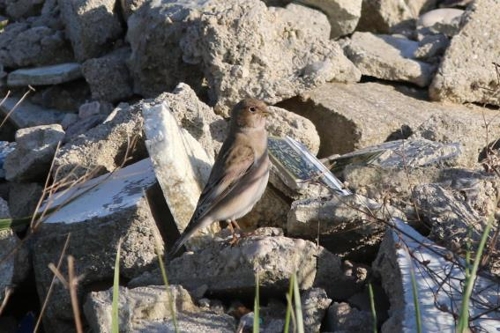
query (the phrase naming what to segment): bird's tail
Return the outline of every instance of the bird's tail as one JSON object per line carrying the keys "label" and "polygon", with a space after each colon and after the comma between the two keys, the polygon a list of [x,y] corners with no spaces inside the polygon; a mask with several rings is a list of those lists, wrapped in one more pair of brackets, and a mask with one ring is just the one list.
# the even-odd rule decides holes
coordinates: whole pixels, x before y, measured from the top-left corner
{"label": "bird's tail", "polygon": [[190,224],[188,226],[181,235],[179,239],[175,242],[172,248],[168,254],[167,257],[169,260],[173,259],[175,255],[181,248],[188,239],[195,233],[197,229],[195,228],[190,228]]}

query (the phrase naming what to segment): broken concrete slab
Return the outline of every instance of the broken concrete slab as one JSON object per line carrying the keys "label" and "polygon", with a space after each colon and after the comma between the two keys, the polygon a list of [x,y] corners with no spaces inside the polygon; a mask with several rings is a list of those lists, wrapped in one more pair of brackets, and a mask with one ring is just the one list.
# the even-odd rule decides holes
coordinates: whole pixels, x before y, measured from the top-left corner
{"label": "broken concrete slab", "polygon": [[[481,104],[500,105],[499,93],[500,83],[498,79],[496,63],[498,59],[500,40],[498,32],[500,28],[500,22],[494,18],[500,7],[500,3],[494,0],[477,0],[470,6],[464,15],[468,19],[464,19],[459,33],[452,38],[451,43],[444,56],[434,79],[429,89],[431,99],[438,101],[449,101],[457,103],[471,102]],[[479,49],[477,45],[483,45]]]}
{"label": "broken concrete slab", "polygon": [[[159,230],[153,216],[156,212],[151,207],[157,207],[149,202],[145,192],[153,188],[157,182],[150,160],[146,159],[114,172],[101,176],[80,184],[76,184],[49,197],[38,212],[46,212],[46,217],[35,227],[37,231],[34,238],[33,251],[33,261],[38,293],[41,299],[45,299],[54,274],[46,267],[51,263],[57,263],[61,255],[66,241],[68,240],[66,255],[71,255],[75,258],[76,274],[80,276],[78,289],[80,300],[86,290],[94,283],[112,282],[118,241],[122,241],[121,250],[120,275],[129,279],[149,269],[157,260],[157,250],[161,253],[163,247]],[[61,284],[56,284],[47,306],[44,324],[52,330],[57,331],[74,327],[69,294]],[[60,272],[67,277],[67,267],[63,265]],[[161,197],[155,196],[156,201],[162,201]]]}
{"label": "broken concrete slab", "polygon": [[334,196],[330,198],[316,198],[299,200],[294,202],[288,214],[287,227],[287,234],[293,237],[300,237],[308,239],[319,239],[320,244],[334,253],[342,255],[350,254],[351,258],[356,255],[360,257],[372,252],[380,242],[386,227],[382,221],[394,216],[404,217],[402,213],[388,205],[380,204],[370,199],[357,195],[349,195],[347,196]]}
{"label": "broken concrete slab", "polygon": [[328,17],[331,28],[331,32],[329,38],[334,39],[353,33],[361,16],[362,0],[300,0],[296,2],[313,8],[317,8],[324,12]]}
{"label": "broken concrete slab", "polygon": [[136,161],[147,157],[147,153],[142,136],[142,125],[143,121],[141,113],[142,103],[131,105],[123,103],[118,105],[102,123],[82,134],[69,140],[58,150],[54,159],[53,175],[55,180],[75,181],[81,177],[95,176],[114,171],[125,163],[127,158]]}
{"label": "broken concrete slab", "polygon": [[400,1],[388,0],[363,0],[362,5],[361,17],[358,25],[356,29],[359,31],[366,31],[382,33],[388,33],[407,32],[413,28],[414,22],[417,19],[420,12],[424,12],[426,8],[433,6],[434,1],[424,0],[404,0]]}
{"label": "broken concrete slab", "polygon": [[[277,105],[305,117],[313,122],[321,138],[320,157],[346,153],[390,140],[405,138],[415,132],[422,132],[421,137],[434,141],[446,143],[460,143],[464,149],[458,164],[464,166],[472,166],[476,164],[478,152],[485,146],[484,136],[478,136],[478,132],[486,135],[485,120],[489,123],[490,133],[500,133],[500,119],[495,111],[473,106],[449,105],[428,102],[418,98],[418,94],[401,86],[394,86],[374,83],[350,84],[328,83],[305,94],[299,98],[291,99]],[[422,125],[422,130],[417,129]]]}
{"label": "broken concrete slab", "polygon": [[[427,225],[430,230],[429,238],[435,241],[446,245],[449,250],[456,251],[460,250],[467,251],[476,251],[486,225],[486,221],[498,212],[498,199],[500,183],[496,177],[474,172],[468,172],[464,170],[446,170],[441,177],[440,183],[415,185],[412,196],[421,218]],[[500,261],[493,257],[485,264],[494,274],[500,274]],[[491,240],[488,245],[493,249],[500,250],[500,242]]]}
{"label": "broken concrete slab", "polygon": [[[330,38],[330,34],[331,28],[326,15],[317,10],[313,6],[307,7],[297,3],[291,3],[284,7],[269,7],[269,11],[273,12],[283,20],[288,22],[296,28],[301,33],[316,38],[327,40]],[[303,19],[307,16],[307,20]]]}
{"label": "broken concrete slab", "polygon": [[[381,332],[385,333],[394,332],[415,332],[417,328],[417,315],[415,304],[419,304],[421,331],[433,331],[451,332],[457,330],[457,323],[465,285],[464,261],[453,253],[434,243],[421,235],[412,228],[399,219],[394,219],[392,227],[388,229],[383,241],[377,258],[373,264],[373,269],[382,279],[382,284],[389,297],[391,305],[390,313],[391,317],[383,324]],[[474,284],[469,308],[470,324],[478,329],[488,332],[500,331],[500,312],[487,310],[499,307],[498,292],[498,283],[486,276],[478,276]],[[414,298],[413,285],[416,289],[416,299]]]}
{"label": "broken concrete slab", "polygon": [[44,108],[29,102],[25,100],[21,101],[21,99],[14,97],[8,97],[0,105],[0,114],[3,118],[8,117],[8,120],[18,128],[34,127],[35,126],[61,123],[67,113],[65,113],[58,110]]}
{"label": "broken concrete slab", "polygon": [[132,82],[126,62],[130,56],[130,48],[121,48],[110,53],[102,57],[86,60],[82,65],[82,73],[90,87],[92,98],[99,101],[116,102],[123,101],[129,98],[133,95],[132,86]]}
{"label": "broken concrete slab", "polygon": [[363,75],[391,81],[400,81],[413,83],[421,87],[427,87],[430,83],[433,77],[435,66],[425,62],[413,59],[414,54],[418,47],[418,42],[402,37],[397,37],[389,35],[378,35],[367,32],[355,32],[344,46],[344,51],[349,59],[356,65]]}
{"label": "broken concrete slab", "polygon": [[[119,304],[118,308],[119,324],[119,330],[126,332],[173,332],[177,331],[188,332],[233,333],[236,327],[236,320],[229,315],[217,313],[208,309],[201,308],[196,305],[187,291],[177,284],[168,286],[150,286],[131,289],[119,287]],[[112,307],[113,289],[90,293],[84,305],[84,311],[90,326],[94,332],[110,333],[112,325]],[[174,325],[173,316],[175,316],[177,329]],[[175,312],[171,314],[171,303]]]}
{"label": "broken concrete slab", "polygon": [[460,143],[462,153],[458,155],[457,166],[476,167],[479,159],[479,153],[486,145],[487,138],[493,136],[497,133],[500,133],[500,117],[484,108],[475,107],[471,105],[465,108],[459,107],[442,110],[446,112],[436,112],[425,121],[413,130],[413,134],[410,138],[421,138],[444,143]]}
{"label": "broken concrete slab", "polygon": [[9,73],[7,79],[7,85],[12,87],[21,86],[25,86],[50,85],[54,85],[75,80],[82,77],[81,65],[78,63],[66,63],[62,64],[48,66],[16,70]]}
{"label": "broken concrete slab", "polygon": [[59,144],[64,138],[65,133],[58,123],[53,125],[44,125],[20,129],[16,133],[16,149],[5,157],[4,169],[6,173],[5,178],[10,181],[43,181],[51,166],[54,155]]}
{"label": "broken concrete slab", "polygon": [[292,25],[268,9],[263,2],[256,0],[233,3],[219,2],[216,12],[205,11],[201,14],[198,22],[189,29],[181,42],[184,61],[195,64],[200,64],[208,81],[210,98],[216,104],[215,108],[218,113],[227,115],[231,107],[246,96],[252,96],[273,104],[333,80],[341,82],[358,82],[361,73],[345,56],[339,45],[335,41],[325,40],[301,31],[299,26]]}
{"label": "broken concrete slab", "polygon": [[134,84],[134,92],[146,97],[154,97],[166,91],[171,91],[180,82],[185,82],[198,92],[201,90],[203,75],[202,68],[183,58],[183,53],[179,44],[182,37],[201,11],[212,11],[208,8],[217,1],[195,0],[189,2],[147,1],[130,16],[127,22],[128,29],[126,39],[130,44],[132,52],[128,65]]}
{"label": "broken concrete slab", "polygon": [[214,110],[206,104],[200,100],[195,91],[187,84],[183,83],[179,83],[172,92],[163,93],[157,97],[151,105],[159,104],[165,101],[179,125],[193,136],[201,145],[212,159],[216,156],[227,134],[228,128],[227,122],[220,116],[215,114]]}
{"label": "broken concrete slab", "polygon": [[[274,228],[264,228],[258,230],[256,235],[242,238],[236,245],[231,246],[218,242],[211,242],[195,253],[189,252],[167,263],[167,270],[169,283],[180,284],[188,290],[194,290],[206,285],[207,293],[211,295],[226,295],[237,292],[246,295],[253,295],[255,288],[255,275],[260,274],[260,287],[262,291],[272,294],[284,295],[288,291],[290,275],[296,272],[300,290],[312,288],[316,273],[316,255],[319,249],[314,243],[300,239],[294,239],[281,236],[271,236]],[[129,287],[141,286],[152,284],[162,284],[161,272],[157,269],[150,273],[145,274],[129,282]]]}
{"label": "broken concrete slab", "polygon": [[73,0],[69,2],[58,2],[61,19],[64,22],[66,35],[71,42],[76,59],[80,62],[102,55],[102,53],[113,48],[113,42],[120,38],[123,33],[123,26],[117,11],[118,7],[113,0],[94,1],[78,0]]}
{"label": "broken concrete slab", "polygon": [[[147,138],[145,142],[153,163],[154,169],[170,210],[181,233],[188,224],[195,209],[203,186],[207,182],[213,161],[201,145],[189,132],[178,125],[177,121],[167,103],[163,102],[156,105],[145,105],[143,109],[144,123],[144,130]],[[190,247],[203,244],[202,239],[207,237],[192,237],[187,244]],[[208,229],[200,230],[201,236],[206,236],[217,230],[217,224],[213,224]]]}

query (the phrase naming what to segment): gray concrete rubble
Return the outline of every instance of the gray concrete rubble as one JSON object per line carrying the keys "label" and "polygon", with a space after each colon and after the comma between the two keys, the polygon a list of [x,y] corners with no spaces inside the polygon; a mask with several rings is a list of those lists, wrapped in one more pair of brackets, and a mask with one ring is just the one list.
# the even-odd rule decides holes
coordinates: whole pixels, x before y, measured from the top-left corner
{"label": "gray concrete rubble", "polygon": [[303,314],[304,328],[304,332],[312,333],[320,331],[321,325],[324,318],[326,312],[332,301],[333,300],[329,299],[325,291],[319,288],[312,288],[305,291],[301,294],[301,303]]}
{"label": "gray concrete rubble", "polygon": [[16,144],[15,142],[1,141],[0,142],[0,178],[4,179],[5,177],[5,172],[4,165],[6,156],[15,150]]}
{"label": "gray concrete rubble", "polygon": [[2,64],[7,67],[16,68],[32,66],[37,66],[52,65],[72,61],[74,61],[70,43],[65,39],[64,32],[59,19],[53,17],[50,15],[37,17],[35,21],[30,23],[26,22],[14,22],[6,26],[0,37],[0,59]]}
{"label": "gray concrete rubble", "polygon": [[82,73],[90,87],[92,98],[100,101],[115,102],[127,99],[133,95],[132,82],[126,63],[130,55],[130,48],[123,48],[98,58],[92,58],[85,61],[82,65]]}
{"label": "gray concrete rubble", "polygon": [[152,97],[175,88],[179,82],[184,82],[191,86],[196,91],[201,90],[203,78],[202,70],[196,65],[184,60],[183,52],[179,46],[180,41],[186,33],[187,28],[195,21],[202,11],[210,11],[209,7],[216,1],[197,0],[182,2],[165,2],[157,0],[146,2],[129,17],[127,23],[128,29],[126,35],[126,39],[130,45],[132,52],[128,65],[133,81],[133,91],[147,97]]}
{"label": "gray concrete rubble", "polygon": [[318,8],[327,15],[331,28],[330,38],[335,39],[339,37],[347,35],[355,31],[355,29],[358,24],[361,14],[362,0],[336,0],[332,1],[316,0],[299,0],[298,3],[314,8]]}
{"label": "gray concrete rubble", "polygon": [[[76,273],[79,277],[79,296],[81,300],[87,287],[99,281],[112,281],[117,244],[121,240],[120,276],[131,278],[150,268],[153,263],[157,261],[157,250],[162,253],[163,247],[159,230],[153,217],[153,212],[145,192],[153,188],[157,181],[149,158],[114,172],[72,186],[68,189],[59,191],[46,199],[39,212],[47,215],[40,221],[33,246],[33,262],[39,296],[43,300],[47,295],[53,276],[52,272],[47,268],[50,263],[57,264],[67,241],[66,255],[72,255],[75,259]],[[47,306],[44,324],[46,328],[61,331],[72,326],[72,317],[69,292],[60,284],[56,284]],[[66,258],[60,270],[67,278]]]}
{"label": "gray concrete rubble", "polygon": [[[424,237],[400,220],[395,219],[393,228],[388,229],[377,258],[373,265],[373,269],[382,279],[382,284],[389,297],[391,303],[390,318],[383,324],[381,332],[414,332],[417,328],[417,321],[415,304],[419,304],[421,331],[435,331],[437,327],[442,331],[455,331],[463,295],[465,274],[464,269],[464,261],[447,250]],[[491,333],[500,328],[500,317],[498,311],[486,311],[498,307],[498,283],[486,276],[478,276],[474,284],[472,296],[470,300],[469,315],[472,319],[470,325]],[[416,287],[416,299],[415,301],[412,284]]]}
{"label": "gray concrete rubble", "polygon": [[113,41],[115,41],[123,34],[123,30],[118,13],[116,11],[115,1],[110,0],[96,1],[89,2],[84,0],[77,0],[69,2],[58,2],[61,18],[64,24],[66,36],[71,42],[76,59],[80,62],[101,55],[105,52],[111,50]]}
{"label": "gray concrete rubble", "polygon": [[[283,20],[294,26],[304,34],[308,36],[314,36],[314,38],[325,39],[329,39],[330,37],[331,26],[326,15],[319,13],[319,11],[313,7],[308,7],[295,3],[290,3],[285,8],[281,7],[270,7],[269,10],[273,12]],[[303,20],[304,17],[308,17],[312,20]]]}
{"label": "gray concrete rubble", "polygon": [[[498,47],[500,41],[497,33],[498,29],[494,16],[497,10],[500,10],[500,3],[493,0],[480,0],[473,3],[466,12],[460,31],[454,36],[429,89],[431,99],[439,101],[450,101],[458,103],[471,102],[486,104],[500,105],[498,94],[500,83],[497,76],[497,69],[494,63],[498,61]],[[481,48],[477,48],[477,45],[485,45]],[[462,66],[468,62],[468,66]]]}
{"label": "gray concrete rubble", "polygon": [[24,181],[43,180],[49,170],[57,148],[65,134],[60,125],[56,124],[54,125],[43,125],[21,129],[16,132],[16,147],[14,151],[7,155],[4,165],[5,173],[5,179],[13,181]]}
{"label": "gray concrete rubble", "polygon": [[[310,119],[315,125],[321,140],[319,157],[325,157],[335,153],[340,154],[375,145],[390,139],[406,138],[412,134],[418,137],[445,143],[460,143],[463,151],[457,163],[461,166],[471,167],[476,165],[478,153],[486,145],[485,136],[500,131],[500,120],[493,111],[471,105],[466,106],[432,103],[421,99],[414,91],[398,86],[391,86],[372,82],[360,84],[347,84],[329,83],[302,95],[300,99],[289,100],[278,105]],[[485,120],[489,126],[485,129]]]}
{"label": "gray concrete rubble", "polygon": [[396,37],[389,35],[378,35],[367,32],[355,32],[349,41],[344,46],[344,50],[347,56],[356,66],[361,71],[362,75],[387,80],[408,82],[413,83],[421,87],[426,87],[431,83],[435,66],[431,64],[418,60],[414,59],[414,54],[418,46],[418,42],[402,37]]}
{"label": "gray concrete rubble", "polygon": [[33,182],[29,183],[23,182],[20,183],[14,182],[10,186],[8,199],[9,207],[11,214],[14,218],[25,218],[32,215],[35,211],[43,192],[43,186],[37,183]]}
{"label": "gray concrete rubble", "polygon": [[[437,242],[442,242],[451,250],[468,250],[475,251],[484,232],[487,221],[497,214],[500,206],[498,199],[500,184],[497,178],[478,173],[472,174],[468,172],[457,170],[441,177],[441,182],[416,186],[413,192],[413,197],[422,219],[427,222],[430,230],[429,237]],[[500,274],[500,261],[496,258],[491,258],[486,264],[494,274]],[[500,250],[500,244],[498,240],[492,239],[489,244],[492,251]],[[467,242],[462,241],[467,238]]]}
{"label": "gray concrete rubble", "polygon": [[340,303],[335,302],[329,307],[327,315],[327,325],[326,323],[327,332],[338,332],[361,333],[367,332],[371,326],[373,328],[373,320],[370,312],[357,309],[344,302]]}
{"label": "gray concrete rubble", "polygon": [[0,104],[0,113],[3,118],[8,118],[8,121],[18,128],[22,128],[61,123],[64,118],[65,114],[58,110],[44,108],[33,104],[25,100],[21,101],[21,99],[16,97],[9,97]]}
{"label": "gray concrete rubble", "polygon": [[[176,332],[176,328],[181,332],[211,332],[215,333],[224,332],[234,332],[236,325],[236,320],[229,315],[217,313],[208,309],[201,308],[195,304],[187,291],[178,285],[170,285],[169,287],[161,286],[150,286],[131,289],[120,287],[119,292],[119,331],[132,332]],[[89,293],[84,305],[84,312],[91,328],[95,332],[111,332],[112,322],[112,304],[113,292],[112,288],[108,290]],[[174,326],[173,316],[175,316],[177,328]],[[171,313],[171,305],[175,312]]]}
{"label": "gray concrete rubble", "polygon": [[26,86],[30,85],[34,86],[39,85],[52,85],[72,81],[82,77],[81,65],[77,63],[68,63],[64,64],[61,64],[49,66],[32,68],[30,69],[18,69],[8,74],[7,83],[10,86]]}
{"label": "gray concrete rubble", "polygon": [[[27,278],[28,272],[30,268],[29,251],[27,244],[22,242],[12,230],[0,230],[0,257],[2,260],[0,263],[0,302],[3,302],[7,298],[11,297],[20,283]],[[11,218],[8,206],[6,201],[0,198],[0,219]]]}
{"label": "gray concrete rubble", "polygon": [[113,171],[125,163],[127,157],[132,157],[137,160],[147,156],[146,150],[142,136],[142,127],[143,121],[140,112],[142,105],[141,103],[131,106],[125,104],[121,104],[108,116],[104,122],[84,133],[67,141],[58,151],[55,157],[54,162],[53,175],[57,181],[62,180],[73,180],[90,175],[98,175]]}
{"label": "gray concrete rubble", "polygon": [[[296,272],[300,289],[304,290],[313,286],[317,270],[315,257],[319,249],[315,244],[309,241],[278,236],[270,237],[273,231],[270,227],[266,234],[246,237],[232,247],[226,242],[219,241],[208,244],[202,249],[194,253],[187,253],[167,263],[167,270],[169,283],[178,284],[191,291],[195,290],[202,286],[206,286],[206,290],[209,295],[225,295],[234,292],[250,295],[255,291],[255,274],[260,274],[260,287],[263,292],[282,295],[288,291],[289,279],[292,273]],[[129,287],[141,286],[151,284],[162,284],[161,276],[158,269],[151,273],[146,273],[130,282]]]}
{"label": "gray concrete rubble", "polygon": [[[233,3],[220,3],[216,13],[205,12],[201,14],[199,21],[191,27],[181,41],[184,61],[202,66],[210,87],[210,97],[216,104],[216,111],[227,115],[231,106],[238,102],[242,95],[250,95],[274,103],[294,96],[329,81],[354,82],[359,80],[360,74],[353,64],[345,57],[340,47],[336,42],[319,38],[314,35],[308,35],[297,26],[292,25],[267,9],[264,3],[256,0],[242,2],[237,5]],[[236,39],[230,37],[236,34],[240,36]],[[254,13],[248,16],[248,12]]]}
{"label": "gray concrete rubble", "polygon": [[361,17],[357,27],[358,31],[368,31],[382,33],[410,33],[412,27],[412,23],[417,19],[419,13],[433,6],[434,1],[422,0],[405,0],[401,1],[385,0],[364,0],[362,3]]}
{"label": "gray concrete rubble", "polygon": [[365,197],[357,195],[349,196],[334,196],[328,199],[322,198],[305,199],[294,202],[288,215],[287,226],[288,235],[310,239],[318,239],[321,244],[333,252],[342,255],[350,254],[357,255],[372,251],[380,242],[386,227],[383,221],[392,216],[404,217],[404,214],[388,205],[381,204]]}
{"label": "gray concrete rubble", "polygon": [[184,83],[179,83],[172,92],[163,93],[156,97],[151,106],[165,102],[165,103],[179,125],[201,144],[206,153],[213,159],[217,154],[227,134],[228,123],[220,116],[215,114],[212,108],[199,99],[194,90],[188,85]]}

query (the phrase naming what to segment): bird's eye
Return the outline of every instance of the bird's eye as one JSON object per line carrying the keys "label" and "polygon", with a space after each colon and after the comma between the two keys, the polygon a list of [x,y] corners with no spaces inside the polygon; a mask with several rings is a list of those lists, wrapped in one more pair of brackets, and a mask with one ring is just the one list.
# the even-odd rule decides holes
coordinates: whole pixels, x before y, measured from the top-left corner
{"label": "bird's eye", "polygon": [[254,112],[256,111],[256,107],[251,107],[250,106],[249,111],[253,113]]}

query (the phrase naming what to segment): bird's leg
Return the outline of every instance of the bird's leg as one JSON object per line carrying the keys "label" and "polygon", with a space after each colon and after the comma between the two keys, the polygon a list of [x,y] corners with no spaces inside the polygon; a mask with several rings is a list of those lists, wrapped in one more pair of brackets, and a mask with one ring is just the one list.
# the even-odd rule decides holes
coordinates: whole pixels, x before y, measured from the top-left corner
{"label": "bird's leg", "polygon": [[[236,220],[229,220],[229,221],[228,225],[230,229],[232,234],[232,238],[230,242],[231,247],[232,246],[236,245],[239,241],[241,237],[241,229],[237,223]],[[235,234],[239,233],[239,237]]]}
{"label": "bird's leg", "polygon": [[246,232],[241,229],[237,223],[235,219],[234,221],[231,221],[238,231],[240,240],[241,238],[253,236],[255,233],[255,231],[250,232]]}

